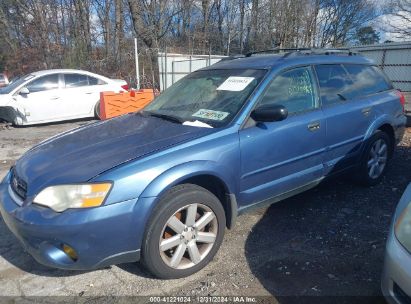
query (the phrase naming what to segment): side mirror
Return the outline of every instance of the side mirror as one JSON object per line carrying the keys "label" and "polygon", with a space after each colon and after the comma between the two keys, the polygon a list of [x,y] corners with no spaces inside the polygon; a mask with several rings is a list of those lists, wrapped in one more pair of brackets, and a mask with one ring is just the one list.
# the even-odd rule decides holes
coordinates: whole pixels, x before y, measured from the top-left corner
{"label": "side mirror", "polygon": [[281,121],[287,118],[288,114],[288,111],[284,106],[280,105],[271,105],[269,106],[262,106],[255,109],[251,114],[251,118],[258,122],[268,122]]}
{"label": "side mirror", "polygon": [[19,94],[24,95],[26,95],[30,93],[30,91],[26,88],[28,87],[23,87],[19,92]]}

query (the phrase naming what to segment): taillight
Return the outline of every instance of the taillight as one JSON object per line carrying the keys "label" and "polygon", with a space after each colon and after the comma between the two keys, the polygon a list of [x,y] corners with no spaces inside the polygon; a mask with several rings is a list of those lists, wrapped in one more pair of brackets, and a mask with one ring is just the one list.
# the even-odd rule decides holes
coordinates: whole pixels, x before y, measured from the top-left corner
{"label": "taillight", "polygon": [[398,97],[399,97],[400,101],[401,104],[403,108],[403,112],[405,112],[405,104],[406,102],[404,94],[400,91],[396,90],[395,92]]}
{"label": "taillight", "polygon": [[122,85],[121,88],[127,91],[129,90],[129,88],[128,84],[124,84],[126,85]]}

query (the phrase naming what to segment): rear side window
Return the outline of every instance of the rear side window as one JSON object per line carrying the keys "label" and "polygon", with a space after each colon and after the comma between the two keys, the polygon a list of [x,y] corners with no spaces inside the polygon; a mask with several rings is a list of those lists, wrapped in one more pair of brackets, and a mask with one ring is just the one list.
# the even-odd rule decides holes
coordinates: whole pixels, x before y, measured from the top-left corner
{"label": "rear side window", "polygon": [[31,82],[26,86],[29,91],[33,93],[43,91],[60,88],[59,87],[59,85],[58,74],[53,74],[45,76],[44,76],[34,80]]}
{"label": "rear side window", "polygon": [[351,98],[351,94],[349,94],[350,87],[352,86],[352,82],[349,76],[342,66],[338,64],[334,65],[319,65],[315,67],[320,88],[320,93],[323,106],[324,105],[328,105],[340,102]]}
{"label": "rear side window", "polygon": [[88,76],[89,85],[102,85],[107,84],[102,80],[94,77]]}
{"label": "rear side window", "polygon": [[87,86],[88,84],[88,79],[87,75],[77,74],[66,74],[64,75],[65,81],[65,87],[68,88],[72,88],[76,87]]}
{"label": "rear side window", "polygon": [[349,64],[344,65],[350,75],[353,81],[351,92],[354,97],[359,97],[367,95],[385,91],[391,89],[391,86],[383,74],[376,66],[372,66]]}
{"label": "rear side window", "polygon": [[66,74],[64,75],[65,81],[65,87],[68,88],[72,88],[85,86],[94,85],[101,85],[106,84],[105,82],[97,78],[91,76],[79,74]]}
{"label": "rear side window", "polygon": [[309,68],[305,67],[301,68],[298,68],[284,72],[277,76],[272,82],[261,100],[260,105],[274,105],[272,104],[282,105],[287,108],[289,113],[295,113],[307,111],[316,108],[316,102],[313,78]]}

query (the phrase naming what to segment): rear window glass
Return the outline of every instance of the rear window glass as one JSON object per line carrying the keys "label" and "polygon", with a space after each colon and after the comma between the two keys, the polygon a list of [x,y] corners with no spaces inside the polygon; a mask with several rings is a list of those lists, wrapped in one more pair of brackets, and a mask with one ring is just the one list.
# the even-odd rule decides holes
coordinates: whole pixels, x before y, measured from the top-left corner
{"label": "rear window glass", "polygon": [[391,86],[388,82],[383,74],[378,68],[374,66],[370,66],[350,64],[345,64],[344,66],[350,75],[353,81],[353,86],[351,89],[352,93],[355,97],[359,97],[384,91],[391,89]]}
{"label": "rear window glass", "polygon": [[338,64],[334,65],[319,65],[315,67],[319,83],[320,89],[321,100],[323,105],[328,105],[343,101],[348,99],[352,97],[349,92],[352,85],[352,82],[349,76],[342,66]]}

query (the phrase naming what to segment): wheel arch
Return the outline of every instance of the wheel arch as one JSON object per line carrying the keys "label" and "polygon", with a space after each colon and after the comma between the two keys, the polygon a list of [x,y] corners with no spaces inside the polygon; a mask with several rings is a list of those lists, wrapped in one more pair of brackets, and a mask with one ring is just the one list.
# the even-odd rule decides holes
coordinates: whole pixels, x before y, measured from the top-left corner
{"label": "wheel arch", "polygon": [[389,136],[390,140],[389,153],[389,157],[392,157],[394,151],[395,143],[395,134],[393,126],[390,124],[386,123],[382,125],[376,130],[379,130],[385,133]]}
{"label": "wheel arch", "polygon": [[222,166],[209,161],[201,161],[199,162],[190,162],[173,168],[165,172],[159,176],[147,186],[140,196],[143,197],[157,197],[152,207],[152,211],[160,200],[163,195],[172,188],[178,185],[185,184],[193,184],[204,188],[214,194],[220,201],[225,211],[227,226],[229,229],[233,227],[237,216],[237,211],[238,207],[235,192],[235,186],[232,181],[236,180],[232,177],[227,175],[223,175],[219,172],[230,172]]}
{"label": "wheel arch", "polygon": [[367,132],[365,136],[364,141],[365,143],[377,130],[382,131],[386,133],[389,137],[391,140],[389,154],[390,152],[390,157],[392,156],[394,151],[395,145],[395,133],[393,125],[394,125],[393,122],[388,115],[383,115],[372,123]]}
{"label": "wheel arch", "polygon": [[18,116],[17,111],[14,107],[10,106],[1,106],[0,109],[0,120],[3,120],[7,122],[15,124]]}

